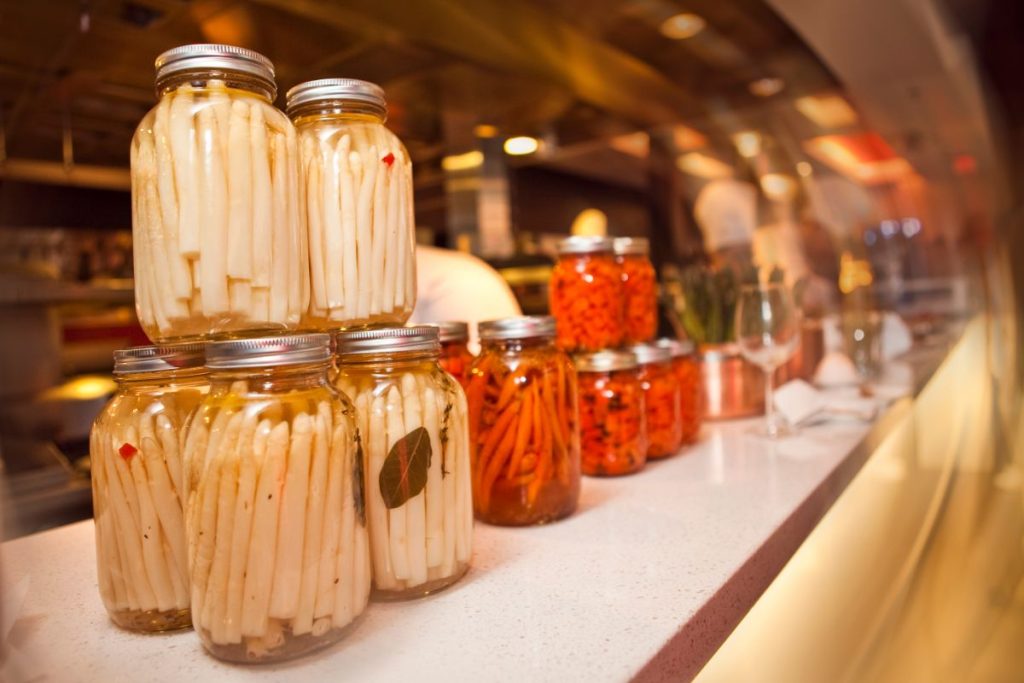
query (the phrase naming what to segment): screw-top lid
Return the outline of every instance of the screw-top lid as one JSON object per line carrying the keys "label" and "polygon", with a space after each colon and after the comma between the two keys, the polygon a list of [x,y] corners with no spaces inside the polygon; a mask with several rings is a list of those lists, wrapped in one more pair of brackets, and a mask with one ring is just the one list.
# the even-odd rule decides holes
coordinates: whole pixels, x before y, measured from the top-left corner
{"label": "screw-top lid", "polygon": [[650,251],[649,239],[642,237],[620,237],[613,240],[614,253],[618,255],[648,255]]}
{"label": "screw-top lid", "polygon": [[614,247],[613,239],[599,236],[571,236],[560,241],[557,245],[557,250],[558,254],[581,254],[607,252],[612,252]]}
{"label": "screw-top lid", "polygon": [[628,347],[626,350],[635,356],[639,364],[644,365],[653,363],[668,362],[673,358],[670,349],[652,344],[637,344]]}
{"label": "screw-top lid", "polygon": [[336,352],[339,356],[346,356],[415,351],[440,353],[438,327],[424,325],[405,327],[392,327],[338,332],[335,338]]}
{"label": "screw-top lid", "polygon": [[306,104],[333,101],[355,101],[370,105],[378,109],[381,116],[386,115],[386,101],[383,89],[374,83],[357,79],[341,78],[326,78],[300,83],[289,90],[286,95],[286,109],[289,115],[293,115],[294,110]]}
{"label": "screw-top lid", "polygon": [[175,371],[202,367],[204,363],[204,342],[187,342],[183,343],[141,346],[114,351],[114,375],[120,376],[143,373]]}
{"label": "screw-top lid", "polygon": [[209,342],[206,346],[206,366],[211,369],[238,369],[272,367],[322,362],[330,359],[330,335],[323,333],[293,335]]}
{"label": "screw-top lid", "polygon": [[573,360],[578,372],[608,372],[622,370],[635,369],[638,364],[635,354],[619,351],[606,350],[598,352],[574,355]]}
{"label": "screw-top lid", "polygon": [[481,322],[478,325],[478,331],[481,341],[522,339],[526,338],[553,337],[555,333],[555,319],[550,316],[519,316]]}
{"label": "screw-top lid", "polygon": [[468,323],[460,321],[445,321],[437,323],[431,323],[427,326],[435,327],[438,329],[440,342],[442,343],[467,341],[469,332]]}
{"label": "screw-top lid", "polygon": [[189,44],[168,50],[158,56],[155,62],[155,81],[158,91],[164,81],[174,75],[184,71],[201,70],[225,71],[244,74],[255,77],[265,82],[271,92],[271,100],[276,96],[276,90],[274,66],[270,60],[261,54],[249,49],[223,44]]}
{"label": "screw-top lid", "polygon": [[675,358],[692,355],[695,351],[695,347],[692,341],[686,340],[681,340],[669,338],[660,338],[653,343],[658,347],[668,349],[672,357]]}

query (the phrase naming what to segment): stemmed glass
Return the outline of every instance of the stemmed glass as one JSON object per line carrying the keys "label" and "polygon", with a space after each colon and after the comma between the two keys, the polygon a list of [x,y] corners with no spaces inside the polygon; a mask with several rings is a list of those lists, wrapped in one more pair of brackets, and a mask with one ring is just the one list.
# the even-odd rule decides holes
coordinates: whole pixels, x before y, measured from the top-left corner
{"label": "stemmed glass", "polygon": [[761,368],[765,374],[765,423],[754,430],[756,434],[770,438],[776,438],[794,433],[793,429],[779,421],[775,413],[773,398],[773,375],[775,370],[791,358],[800,344],[800,316],[789,290],[781,282],[743,286],[739,294],[736,311],[735,331],[739,348],[745,358]]}

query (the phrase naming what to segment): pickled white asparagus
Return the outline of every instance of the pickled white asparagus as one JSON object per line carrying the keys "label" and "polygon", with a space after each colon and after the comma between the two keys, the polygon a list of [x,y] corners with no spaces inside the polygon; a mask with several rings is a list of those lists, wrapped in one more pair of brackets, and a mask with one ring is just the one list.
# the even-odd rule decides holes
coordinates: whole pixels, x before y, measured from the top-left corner
{"label": "pickled white asparagus", "polygon": [[294,328],[309,306],[310,293],[306,215],[301,209],[298,138],[288,117],[254,94],[226,87],[223,81],[211,80],[202,89],[184,85],[163,95],[160,102],[138,128],[131,150],[136,292],[139,317],[149,338],[160,341],[233,332]]}
{"label": "pickled white asparagus", "polygon": [[386,385],[378,385],[359,374],[342,372],[336,381],[339,389],[354,399],[367,463],[365,474],[366,506],[374,588],[382,598],[415,597],[438,589],[457,579],[469,567],[472,527],[466,402],[461,389],[443,373],[406,372],[393,376]]}
{"label": "pickled white asparagus", "polygon": [[355,484],[362,469],[352,418],[336,405],[323,401],[300,406],[284,404],[249,408],[204,408],[192,422],[186,440],[194,454],[205,440],[203,463],[187,462],[189,472],[199,471],[189,502],[187,534],[192,553],[193,624],[218,656],[238,660],[274,657],[301,638],[318,639],[351,623],[364,609],[370,592],[369,551],[360,485]]}
{"label": "pickled white asparagus", "polygon": [[314,125],[299,127],[302,180],[300,198],[305,207],[308,253],[308,305],[304,310],[302,326],[324,329],[388,322],[405,323],[415,305],[414,229],[412,207],[411,163],[400,141],[380,125],[359,123],[339,128],[328,135]]}
{"label": "pickled white asparagus", "polygon": [[101,595],[114,621],[127,628],[142,630],[162,630],[187,626],[189,606],[187,547],[183,504],[181,451],[178,446],[180,426],[188,413],[199,403],[202,393],[200,389],[184,389],[157,402],[131,397],[117,397],[97,420],[90,437],[98,577]]}

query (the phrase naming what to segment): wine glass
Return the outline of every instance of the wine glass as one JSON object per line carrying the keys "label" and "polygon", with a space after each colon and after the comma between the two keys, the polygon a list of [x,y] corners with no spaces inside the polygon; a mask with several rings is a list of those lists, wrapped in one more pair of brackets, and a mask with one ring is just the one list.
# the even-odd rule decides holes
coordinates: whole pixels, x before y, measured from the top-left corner
{"label": "wine glass", "polygon": [[793,429],[778,420],[775,414],[773,399],[773,375],[775,370],[791,358],[800,344],[800,316],[789,290],[781,282],[743,286],[740,291],[736,309],[735,332],[739,348],[745,358],[761,368],[765,374],[765,423],[754,430],[756,434],[770,438],[776,438],[794,433]]}

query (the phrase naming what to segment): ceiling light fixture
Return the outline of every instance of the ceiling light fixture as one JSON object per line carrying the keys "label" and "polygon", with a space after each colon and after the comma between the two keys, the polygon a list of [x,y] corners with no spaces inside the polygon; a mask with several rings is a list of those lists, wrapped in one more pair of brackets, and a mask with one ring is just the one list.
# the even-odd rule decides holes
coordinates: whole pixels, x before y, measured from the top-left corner
{"label": "ceiling light fixture", "polygon": [[706,24],[705,20],[698,15],[691,13],[683,13],[671,16],[663,21],[660,27],[660,32],[665,36],[674,40],[683,40],[691,38],[697,35],[705,28]]}
{"label": "ceiling light fixture", "polygon": [[538,151],[540,144],[537,139],[529,136],[517,136],[506,139],[504,143],[503,148],[506,153],[513,156],[528,155]]}
{"label": "ceiling light fixture", "polygon": [[783,79],[775,77],[764,77],[748,83],[748,90],[754,95],[760,97],[770,97],[777,94],[783,90],[785,83]]}

